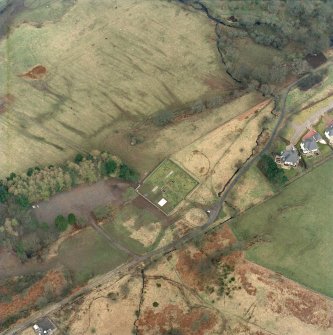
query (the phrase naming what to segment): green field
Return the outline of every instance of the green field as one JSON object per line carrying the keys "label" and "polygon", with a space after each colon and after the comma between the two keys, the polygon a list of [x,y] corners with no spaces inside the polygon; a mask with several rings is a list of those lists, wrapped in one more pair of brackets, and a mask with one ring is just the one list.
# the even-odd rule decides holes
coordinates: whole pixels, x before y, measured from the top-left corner
{"label": "green field", "polygon": [[329,296],[333,297],[333,247],[332,243],[333,229],[333,210],[332,206],[333,200],[333,160],[331,160],[286,187],[281,193],[259,206],[248,210],[236,220],[232,222],[231,227],[239,240],[249,240],[255,236],[263,236],[266,241],[255,245],[246,251],[246,257],[250,260],[280,273],[306,286]]}
{"label": "green field", "polygon": [[287,98],[286,103],[288,110],[296,110],[304,104],[309,105],[318,101],[324,98],[328,95],[330,95],[330,90],[332,86],[333,82],[333,66],[329,65],[327,68],[328,72],[321,83],[308,90],[304,91],[300,90],[297,86],[290,91]]}
{"label": "green field", "polygon": [[[198,185],[197,181],[175,163],[169,160],[165,160],[146,178],[138,190],[144,196],[167,214],[174,210],[181,201]],[[160,206],[158,203],[163,197],[167,202],[164,206]]]}
{"label": "green field", "polygon": [[67,240],[62,243],[59,249],[58,261],[62,264],[72,273],[74,281],[74,285],[82,284],[94,276],[105,273],[109,271],[123,263],[127,260],[127,255],[121,251],[111,246],[109,242],[102,236],[97,233],[91,228],[86,228],[86,229]]}

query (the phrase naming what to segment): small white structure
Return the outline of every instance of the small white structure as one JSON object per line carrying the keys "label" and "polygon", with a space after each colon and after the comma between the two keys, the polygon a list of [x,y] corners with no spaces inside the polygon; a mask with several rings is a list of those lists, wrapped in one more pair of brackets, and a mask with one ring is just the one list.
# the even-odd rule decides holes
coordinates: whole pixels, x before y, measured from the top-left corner
{"label": "small white structure", "polygon": [[325,134],[326,138],[328,139],[331,144],[333,144],[333,124],[331,125],[327,128],[326,127]]}
{"label": "small white structure", "polygon": [[167,200],[163,198],[158,202],[159,207],[160,206],[163,207],[167,202]]}

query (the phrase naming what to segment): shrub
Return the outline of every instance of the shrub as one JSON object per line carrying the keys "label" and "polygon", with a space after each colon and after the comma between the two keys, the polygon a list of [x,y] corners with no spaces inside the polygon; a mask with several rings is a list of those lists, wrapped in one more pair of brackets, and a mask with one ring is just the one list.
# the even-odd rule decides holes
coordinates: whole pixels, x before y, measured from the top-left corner
{"label": "shrub", "polygon": [[105,219],[109,217],[111,217],[112,213],[112,208],[109,206],[97,206],[93,211],[93,213],[95,217],[97,220],[101,220]]}
{"label": "shrub", "polygon": [[120,178],[127,181],[137,181],[139,177],[138,173],[132,169],[127,166],[126,164],[122,164],[120,165],[119,178]]}
{"label": "shrub", "polygon": [[28,176],[32,176],[33,172],[34,174],[34,169],[30,167],[27,171],[26,173]]}
{"label": "shrub", "polygon": [[58,215],[55,220],[55,225],[57,229],[59,232],[63,232],[67,229],[68,225],[68,221],[66,219],[63,215]]}
{"label": "shrub", "polygon": [[70,213],[67,218],[68,224],[71,225],[75,225],[77,220],[75,214],[71,213]]}
{"label": "shrub", "polygon": [[179,329],[172,328],[162,334],[163,335],[183,335],[183,332]]}
{"label": "shrub", "polygon": [[153,307],[158,307],[159,305],[159,303],[155,301],[154,303],[153,301]]}
{"label": "shrub", "polygon": [[80,153],[79,153],[75,156],[74,161],[77,165],[78,164],[83,161],[83,157],[84,158],[82,154]]}
{"label": "shrub", "polygon": [[269,181],[278,186],[281,186],[285,184],[288,180],[283,170],[279,168],[271,156],[267,155],[263,155],[258,163],[258,167],[267,178]]}
{"label": "shrub", "polygon": [[15,199],[17,204],[24,208],[30,207],[28,206],[30,205],[29,202],[28,197],[24,195],[17,195]]}
{"label": "shrub", "polygon": [[13,180],[16,176],[16,175],[13,171],[7,178],[7,180]]}
{"label": "shrub", "polygon": [[108,159],[104,164],[105,171],[107,175],[109,175],[115,172],[117,167],[117,163],[112,159]]}
{"label": "shrub", "polygon": [[9,196],[8,187],[2,184],[0,184],[0,201],[1,203],[5,203],[7,200]]}
{"label": "shrub", "polygon": [[114,292],[109,292],[107,295],[108,298],[113,301],[117,301],[119,294]]}
{"label": "shrub", "polygon": [[27,259],[27,258],[23,244],[20,240],[14,247],[14,250],[22,262],[26,261]]}
{"label": "shrub", "polygon": [[323,77],[323,75],[319,73],[314,73],[309,75],[303,79],[298,83],[298,87],[302,90],[307,90],[309,89],[316,84],[322,81]]}
{"label": "shrub", "polygon": [[172,112],[168,110],[163,110],[165,111],[160,111],[156,113],[153,120],[154,124],[158,126],[164,126],[171,122],[171,119],[172,121],[174,115],[173,114]]}

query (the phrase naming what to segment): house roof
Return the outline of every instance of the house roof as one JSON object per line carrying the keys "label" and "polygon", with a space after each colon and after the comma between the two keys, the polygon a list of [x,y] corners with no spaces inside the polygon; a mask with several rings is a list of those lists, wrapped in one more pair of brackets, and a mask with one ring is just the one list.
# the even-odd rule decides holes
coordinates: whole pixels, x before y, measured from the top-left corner
{"label": "house roof", "polygon": [[315,130],[311,129],[313,130],[311,130],[302,137],[303,141],[307,140],[308,139],[313,138],[316,142],[322,140],[322,138],[320,134]]}
{"label": "house roof", "polygon": [[327,128],[326,127],[325,133],[328,133],[329,136],[333,136],[333,124],[331,125]]}
{"label": "house roof", "polygon": [[318,150],[318,146],[314,138],[313,137],[308,139],[307,139],[302,142],[302,143],[304,147],[304,149],[308,150],[309,151],[313,151]]}
{"label": "house roof", "polygon": [[314,130],[313,129],[309,130],[303,137],[302,140],[304,140],[314,137],[314,136],[317,132]]}
{"label": "house roof", "polygon": [[293,148],[293,149],[283,151],[281,155],[281,159],[284,163],[288,163],[297,164],[299,160],[299,156],[297,150]]}
{"label": "house roof", "polygon": [[313,136],[313,137],[315,141],[319,141],[323,139],[322,138],[321,136],[317,131]]}

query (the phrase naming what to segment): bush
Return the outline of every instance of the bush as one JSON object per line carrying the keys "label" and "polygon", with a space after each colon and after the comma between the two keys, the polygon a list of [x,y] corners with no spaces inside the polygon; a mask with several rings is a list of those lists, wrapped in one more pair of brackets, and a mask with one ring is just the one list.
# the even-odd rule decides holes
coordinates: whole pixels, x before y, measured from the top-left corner
{"label": "bush", "polygon": [[55,225],[57,229],[59,232],[63,232],[67,229],[68,225],[68,221],[66,219],[63,215],[58,215],[55,220]]}
{"label": "bush", "polygon": [[7,200],[9,196],[8,187],[2,184],[0,184],[0,201],[1,203],[5,203]]}
{"label": "bush", "polygon": [[171,122],[171,119],[172,121],[174,115],[173,114],[172,112],[168,110],[164,110],[164,111],[157,112],[155,116],[154,117],[153,122],[158,126],[164,126]]}
{"label": "bush", "polygon": [[74,161],[77,165],[78,164],[83,161],[83,157],[84,158],[82,154],[80,153],[79,153],[75,156]]}
{"label": "bush", "polygon": [[16,175],[13,171],[9,176],[8,178],[7,176],[7,180],[13,180],[16,176]]}
{"label": "bush", "polygon": [[108,218],[112,216],[112,208],[109,206],[97,206],[93,211],[93,213],[96,219],[98,220],[102,220]]}
{"label": "bush", "polygon": [[263,155],[259,162],[258,163],[258,167],[267,178],[269,181],[278,186],[283,186],[288,180],[283,170],[279,168],[271,156],[267,155]]}
{"label": "bush", "polygon": [[28,197],[24,195],[17,195],[15,199],[17,204],[24,208],[30,207],[28,206],[30,205],[29,202]]}
{"label": "bush", "polygon": [[27,171],[26,173],[28,176],[32,176],[32,175],[34,171],[34,169],[30,167]]}
{"label": "bush", "polygon": [[14,247],[14,250],[22,262],[24,262],[28,259],[27,258],[23,244],[20,240]]}
{"label": "bush", "polygon": [[121,164],[120,166],[119,177],[120,178],[127,181],[137,181],[139,178],[139,176],[137,172],[130,168],[125,164]]}
{"label": "bush", "polygon": [[153,301],[153,307],[158,307],[159,305],[159,303],[155,301],[154,303]]}
{"label": "bush", "polygon": [[109,175],[115,172],[117,168],[117,163],[112,159],[108,159],[110,160],[107,160],[104,164],[105,171],[107,175]]}
{"label": "bush", "polygon": [[70,213],[67,218],[68,224],[71,225],[75,225],[77,220],[75,214],[71,213]]}
{"label": "bush", "polygon": [[309,89],[316,84],[322,81],[323,77],[323,75],[319,73],[313,73],[304,78],[298,83],[298,87],[302,90],[307,90]]}
{"label": "bush", "polygon": [[172,328],[162,334],[163,335],[183,335],[182,331],[179,329]]}

